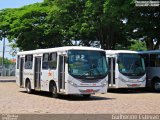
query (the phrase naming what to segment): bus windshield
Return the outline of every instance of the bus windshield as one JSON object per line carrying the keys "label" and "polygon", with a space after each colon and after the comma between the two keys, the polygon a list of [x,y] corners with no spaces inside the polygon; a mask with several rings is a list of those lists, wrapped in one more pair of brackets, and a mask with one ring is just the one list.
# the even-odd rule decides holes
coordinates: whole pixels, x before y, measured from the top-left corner
{"label": "bus windshield", "polygon": [[68,53],[68,68],[70,75],[71,75],[76,78],[94,79],[98,79],[103,78],[107,75],[107,65],[105,52],[101,51],[97,51],[81,50],[69,50]]}
{"label": "bus windshield", "polygon": [[118,64],[119,72],[125,75],[138,76],[144,75],[145,73],[145,67],[143,58],[138,54],[134,53],[119,53],[118,58]]}

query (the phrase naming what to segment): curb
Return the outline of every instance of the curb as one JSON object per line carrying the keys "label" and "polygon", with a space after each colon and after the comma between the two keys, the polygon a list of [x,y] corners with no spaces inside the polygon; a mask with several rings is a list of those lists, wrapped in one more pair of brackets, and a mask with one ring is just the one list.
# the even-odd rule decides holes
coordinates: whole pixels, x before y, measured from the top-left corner
{"label": "curb", "polygon": [[16,80],[0,80],[0,82],[16,82]]}
{"label": "curb", "polygon": [[0,82],[16,82],[16,77],[14,76],[5,76],[3,77],[4,76],[0,77]]}

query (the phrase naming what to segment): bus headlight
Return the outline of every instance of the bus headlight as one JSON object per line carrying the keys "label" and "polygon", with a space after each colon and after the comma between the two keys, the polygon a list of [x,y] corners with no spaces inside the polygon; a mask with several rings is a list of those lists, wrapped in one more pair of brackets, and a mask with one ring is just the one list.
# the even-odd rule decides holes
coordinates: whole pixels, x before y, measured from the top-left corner
{"label": "bus headlight", "polygon": [[123,82],[127,82],[129,81],[122,78],[120,76],[119,79],[120,80]]}
{"label": "bus headlight", "polygon": [[101,82],[102,87],[106,86],[108,83],[107,81],[102,81],[104,82]]}
{"label": "bus headlight", "polygon": [[142,81],[143,82],[145,82],[146,81],[146,77],[144,77]]}
{"label": "bus headlight", "polygon": [[75,87],[77,87],[79,86],[71,81],[68,81],[68,83]]}

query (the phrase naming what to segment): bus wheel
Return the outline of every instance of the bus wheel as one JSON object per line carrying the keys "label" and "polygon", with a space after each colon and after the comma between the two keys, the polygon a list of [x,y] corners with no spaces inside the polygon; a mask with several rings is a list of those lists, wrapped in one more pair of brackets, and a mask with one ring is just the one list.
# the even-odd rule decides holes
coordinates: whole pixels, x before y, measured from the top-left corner
{"label": "bus wheel", "polygon": [[57,92],[57,88],[55,84],[52,84],[51,89],[52,97],[54,98],[58,98],[59,97]]}
{"label": "bus wheel", "polygon": [[86,98],[84,99],[90,98],[91,94],[83,94],[83,98]]}
{"label": "bus wheel", "polygon": [[28,94],[31,94],[32,92],[30,81],[27,81],[26,86],[26,90]]}
{"label": "bus wheel", "polygon": [[154,86],[153,86],[155,91],[158,92],[160,92],[160,80],[154,82]]}

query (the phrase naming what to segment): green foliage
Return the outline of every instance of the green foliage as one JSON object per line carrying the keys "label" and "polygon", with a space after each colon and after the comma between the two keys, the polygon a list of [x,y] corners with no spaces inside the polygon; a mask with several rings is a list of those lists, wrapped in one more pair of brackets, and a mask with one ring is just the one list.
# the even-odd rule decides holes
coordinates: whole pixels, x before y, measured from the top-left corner
{"label": "green foliage", "polygon": [[[6,58],[4,58],[4,64],[6,65],[13,64],[12,61],[11,61]],[[2,57],[0,57],[0,64],[2,64]]]}
{"label": "green foliage", "polygon": [[75,40],[79,40],[81,35],[80,30],[82,18],[83,6],[83,1],[67,0],[54,0],[53,2],[51,11],[48,17],[48,23],[50,23],[50,26],[48,30],[49,33],[52,34],[56,32],[56,38],[64,45],[72,45],[72,41]]}
{"label": "green foliage", "polygon": [[[128,10],[130,10],[130,14],[128,14],[127,19],[128,17],[128,21],[127,25],[126,30],[128,33],[128,37],[133,39],[137,39],[138,40],[139,38],[143,38],[146,43],[147,49],[158,49],[160,44],[160,33],[159,35],[160,27],[160,7],[132,7]],[[154,44],[155,42],[156,40],[156,44]]]}
{"label": "green foliage", "polygon": [[138,51],[147,50],[147,48],[146,43],[141,41],[135,40],[131,40],[132,43],[130,47],[129,45],[129,49],[132,50]]}
{"label": "green foliage", "polygon": [[[4,17],[1,23],[0,21],[0,25],[3,25],[7,26],[7,38],[10,40],[14,40],[18,47],[23,50],[30,50],[40,48],[52,47],[56,46],[54,40],[54,36],[47,33],[48,29],[48,25],[47,22],[46,17],[49,12],[50,5],[37,3],[36,4],[25,6],[21,8],[17,9],[13,9],[13,11],[9,9],[10,10],[1,11],[0,14],[6,14],[5,19]],[[2,31],[6,31],[4,28],[3,30],[3,26],[0,26],[0,28]],[[11,11],[13,13],[10,15]],[[2,22],[6,22],[6,25],[4,23]],[[0,19],[2,19],[1,16]]]}
{"label": "green foliage", "polygon": [[12,17],[12,12],[16,11],[14,10],[16,9],[3,9],[5,10],[0,10],[0,40],[2,40],[5,36],[6,38],[8,34],[9,36],[10,25],[13,19],[15,19],[13,15]]}
{"label": "green foliage", "polygon": [[[96,45],[94,46],[100,45],[104,49],[114,49],[117,42],[118,43],[123,43],[127,44],[124,33],[122,31],[124,24],[122,24],[121,20],[120,22],[121,16],[115,17],[116,15],[120,14],[118,10],[118,13],[117,11],[113,14],[114,11],[110,10],[110,11],[107,9],[109,5],[113,5],[118,8],[120,6],[117,4],[123,1],[118,2],[114,2],[107,0],[98,0],[100,1],[92,0],[88,0],[84,1],[78,0],[77,1],[73,0],[54,0],[53,4],[53,8],[51,12],[50,13],[48,18],[51,23],[55,25],[51,27],[51,29],[55,29],[59,31],[62,35],[63,42],[67,44],[67,45],[71,45],[72,44],[74,40],[78,40],[81,45],[91,46],[92,45]],[[112,18],[117,18],[115,19],[110,19]],[[122,10],[121,13],[123,12]]]}
{"label": "green foliage", "polygon": [[[146,43],[147,49],[157,49],[160,44],[160,33],[159,35],[160,27],[159,21],[160,15],[160,7],[135,7],[134,0],[45,0],[41,3],[37,3],[19,8],[13,9],[8,9],[0,10],[0,40],[6,36],[11,42],[16,43],[12,46],[18,47],[22,50],[30,50],[42,48],[56,47],[60,46],[73,45],[96,46],[100,46],[104,49],[127,49],[131,42],[133,42],[128,40],[143,38]],[[137,46],[141,46],[144,50],[143,45],[138,41],[132,43],[129,49],[138,49]],[[156,44],[154,46],[154,40],[156,40]],[[123,22],[126,21],[126,23]]]}

